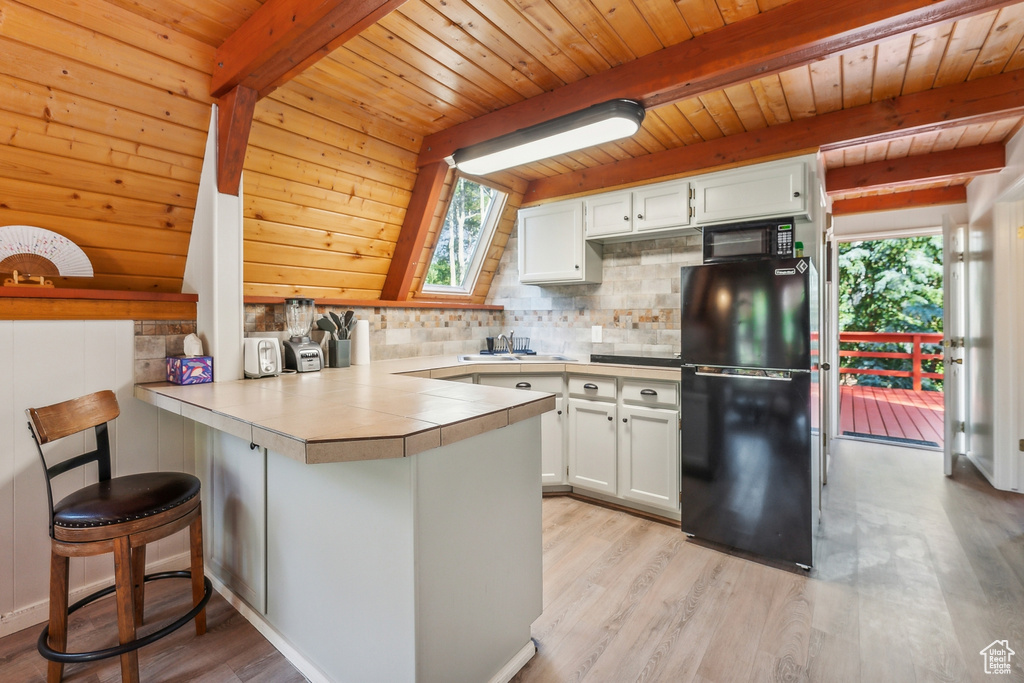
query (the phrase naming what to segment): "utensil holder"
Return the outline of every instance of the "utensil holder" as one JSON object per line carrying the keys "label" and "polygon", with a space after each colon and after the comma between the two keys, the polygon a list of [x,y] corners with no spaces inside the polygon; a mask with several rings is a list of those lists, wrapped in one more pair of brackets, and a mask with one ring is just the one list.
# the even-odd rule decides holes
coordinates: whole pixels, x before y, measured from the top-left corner
{"label": "utensil holder", "polygon": [[328,347],[329,367],[334,368],[342,368],[350,366],[351,356],[351,340],[331,340],[327,342]]}

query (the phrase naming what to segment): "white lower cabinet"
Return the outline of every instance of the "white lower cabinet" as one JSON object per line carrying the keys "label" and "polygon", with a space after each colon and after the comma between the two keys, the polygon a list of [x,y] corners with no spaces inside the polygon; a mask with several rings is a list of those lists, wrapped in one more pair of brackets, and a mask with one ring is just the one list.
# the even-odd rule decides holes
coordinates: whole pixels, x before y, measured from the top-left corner
{"label": "white lower cabinet", "polygon": [[679,412],[674,410],[625,405],[619,408],[620,421],[618,430],[619,478],[619,496],[626,499],[674,511],[679,510]]}
{"label": "white lower cabinet", "polygon": [[478,384],[526,390],[543,391],[555,394],[557,408],[542,415],[541,422],[542,442],[541,451],[542,485],[562,485],[566,483],[565,444],[565,425],[567,417],[565,413],[564,381],[562,374],[536,375],[514,374],[492,375],[480,374]]}
{"label": "white lower cabinet", "polygon": [[667,512],[678,515],[680,466],[679,393],[677,382],[611,376],[507,373],[477,376],[480,384],[554,393],[556,398],[555,410],[542,415],[542,484],[546,486],[568,485],[583,492],[600,493],[626,505],[657,514]]}
{"label": "white lower cabinet", "polygon": [[616,406],[612,403],[571,398],[568,402],[569,420],[568,483],[573,486],[616,495],[616,426],[615,422]]}
{"label": "white lower cabinet", "polygon": [[266,612],[266,473],[267,449],[260,447],[252,449],[249,441],[203,425],[197,425],[196,437],[209,456],[203,479],[204,517],[210,516],[204,527],[209,537],[206,549],[206,562],[213,574],[233,592],[261,614]]}

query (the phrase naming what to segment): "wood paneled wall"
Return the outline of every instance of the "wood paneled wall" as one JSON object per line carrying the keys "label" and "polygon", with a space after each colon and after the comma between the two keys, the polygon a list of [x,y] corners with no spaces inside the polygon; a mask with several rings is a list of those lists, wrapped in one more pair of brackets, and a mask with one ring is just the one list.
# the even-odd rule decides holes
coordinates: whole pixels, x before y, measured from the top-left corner
{"label": "wood paneled wall", "polygon": [[[130,320],[114,321],[0,321],[0,372],[5,378],[0,391],[0,487],[0,637],[46,620],[49,571],[48,513],[44,477],[36,448],[26,425],[25,408],[44,406],[103,389],[115,390],[122,413],[111,430],[112,464],[114,476],[149,471],[195,471],[192,422],[133,399],[136,346],[135,323]],[[97,589],[112,582],[113,566],[109,555],[71,560],[72,601],[82,597],[83,588]],[[179,534],[150,545],[146,556],[152,570],[187,553],[187,534]],[[95,480],[95,465],[67,473],[54,481],[54,501]],[[56,462],[83,450],[95,440],[83,433],[54,443],[48,452]],[[25,353],[26,340],[30,340],[33,353]],[[6,679],[0,664],[0,679]]]}
{"label": "wood paneled wall", "polygon": [[[315,75],[304,75],[257,103],[243,177],[245,246],[244,291],[247,296],[303,296],[369,300],[378,299],[389,267],[418,171],[416,162],[422,139],[397,121],[370,111],[358,101],[324,95]],[[482,302],[513,225],[526,183],[510,175],[500,180],[513,190],[471,301]],[[442,220],[450,187],[450,178],[434,215],[433,228],[411,291],[417,291]]]}
{"label": "wood paneled wall", "polygon": [[245,244],[244,287],[245,295],[282,296],[301,295],[321,298],[378,299],[417,174],[416,157],[422,140],[387,121],[369,116],[357,103],[329,97],[310,87],[303,76],[257,103],[243,175]]}
{"label": "wood paneled wall", "polygon": [[31,224],[58,232],[81,246],[92,261],[96,277],[63,282],[63,287],[180,292],[210,114],[209,81],[213,47],[117,6],[97,0],[79,3],[60,0],[0,1],[0,168],[0,225]]}

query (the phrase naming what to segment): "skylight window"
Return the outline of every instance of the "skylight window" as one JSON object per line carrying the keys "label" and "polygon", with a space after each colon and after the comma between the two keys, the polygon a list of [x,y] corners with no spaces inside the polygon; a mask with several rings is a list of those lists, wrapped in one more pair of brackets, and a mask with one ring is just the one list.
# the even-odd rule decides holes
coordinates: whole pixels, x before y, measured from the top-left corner
{"label": "skylight window", "polygon": [[507,193],[503,191],[460,176],[456,182],[434,250],[423,288],[425,292],[459,294],[472,294],[488,247],[505,204]]}

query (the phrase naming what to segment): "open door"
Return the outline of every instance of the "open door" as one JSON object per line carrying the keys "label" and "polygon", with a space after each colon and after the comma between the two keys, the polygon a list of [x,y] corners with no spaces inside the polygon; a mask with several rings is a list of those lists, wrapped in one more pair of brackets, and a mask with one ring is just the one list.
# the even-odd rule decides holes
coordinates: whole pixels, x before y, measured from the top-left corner
{"label": "open door", "polygon": [[943,381],[944,401],[944,473],[951,477],[956,456],[965,452],[966,430],[966,419],[964,393],[965,324],[964,317],[964,267],[963,228],[953,224],[947,213],[943,218],[943,243],[944,255],[943,264],[944,332],[943,349],[944,377]]}
{"label": "open door", "polygon": [[819,383],[820,401],[819,405],[821,446],[820,453],[820,485],[827,484],[831,453],[832,438],[836,433],[838,410],[838,376],[839,372],[838,353],[838,298],[837,289],[838,255],[831,220],[824,234],[824,267],[821,277],[823,282],[821,298],[822,308],[819,345],[820,363]]}

